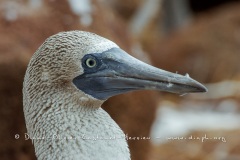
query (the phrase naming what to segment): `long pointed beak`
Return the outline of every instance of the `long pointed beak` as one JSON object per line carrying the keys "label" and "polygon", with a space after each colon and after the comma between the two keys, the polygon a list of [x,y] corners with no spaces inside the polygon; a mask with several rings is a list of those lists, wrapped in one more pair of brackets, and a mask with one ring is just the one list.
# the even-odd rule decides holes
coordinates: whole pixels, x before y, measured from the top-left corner
{"label": "long pointed beak", "polygon": [[[183,76],[178,74],[165,71],[149,65],[136,59],[128,54],[122,50],[118,48],[114,48],[112,49],[100,54],[95,54],[96,58],[100,59],[103,67],[96,72],[82,76],[81,78],[85,78],[91,81],[91,87],[89,85],[80,87],[81,89],[86,91],[88,95],[89,94],[99,99],[106,99],[111,96],[135,90],[157,90],[170,92],[180,94],[196,92],[205,92],[208,90],[202,84],[189,77],[188,75]],[[91,89],[86,90],[87,87]]]}

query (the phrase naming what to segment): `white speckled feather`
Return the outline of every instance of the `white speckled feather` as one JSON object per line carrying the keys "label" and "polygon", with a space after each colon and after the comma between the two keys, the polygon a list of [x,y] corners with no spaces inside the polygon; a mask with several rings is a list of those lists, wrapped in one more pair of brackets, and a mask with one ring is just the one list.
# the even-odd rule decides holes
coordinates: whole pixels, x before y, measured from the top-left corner
{"label": "white speckled feather", "polygon": [[[33,139],[36,155],[38,159],[66,159],[97,160],[101,159],[108,160],[126,160],[130,159],[129,149],[122,131],[119,127],[105,111],[100,107],[103,102],[92,97],[78,90],[72,83],[72,79],[77,76],[83,74],[83,69],[81,66],[81,59],[85,54],[94,53],[99,53],[118,46],[114,43],[106,39],[91,33],[80,31],[71,31],[57,34],[48,38],[34,54],[28,66],[24,81],[23,94],[24,112],[28,133]],[[115,135],[119,139],[100,140],[100,138],[114,138]],[[90,137],[99,138],[98,140],[86,139]]]}

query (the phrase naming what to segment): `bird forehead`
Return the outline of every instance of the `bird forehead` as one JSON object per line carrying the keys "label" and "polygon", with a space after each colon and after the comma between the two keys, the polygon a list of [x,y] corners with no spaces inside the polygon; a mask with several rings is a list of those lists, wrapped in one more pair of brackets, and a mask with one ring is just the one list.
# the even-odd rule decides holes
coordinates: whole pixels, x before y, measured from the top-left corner
{"label": "bird forehead", "polygon": [[72,51],[70,52],[75,54],[73,55],[84,56],[85,54],[94,53],[101,53],[112,48],[117,47],[118,47],[115,43],[107,39],[92,33],[81,31],[71,31],[67,32],[61,32],[48,38],[45,43],[49,46],[51,46],[55,50]]}
{"label": "bird forehead", "polygon": [[[99,53],[100,54],[111,49],[112,48],[119,48],[118,46],[113,43],[106,41],[98,43],[97,43],[86,46],[88,45],[86,45],[80,48],[83,56],[87,54],[95,53]],[[75,50],[78,51],[78,50],[79,49]]]}

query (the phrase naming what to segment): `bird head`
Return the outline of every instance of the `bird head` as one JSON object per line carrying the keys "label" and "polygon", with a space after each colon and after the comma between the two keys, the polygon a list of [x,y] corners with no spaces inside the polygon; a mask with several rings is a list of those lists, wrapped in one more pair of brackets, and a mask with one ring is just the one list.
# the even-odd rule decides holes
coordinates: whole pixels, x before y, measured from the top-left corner
{"label": "bird head", "polygon": [[55,88],[55,92],[62,92],[73,91],[79,95],[79,97],[86,97],[95,100],[103,101],[112,96],[135,90],[158,90],[181,94],[193,92],[206,92],[207,90],[203,85],[189,77],[165,71],[154,67],[144,63],[131,56],[123,50],[119,48],[116,44],[109,40],[92,33],[80,31],[72,31],[68,32],[62,32],[52,36],[46,40],[33,56],[33,57],[29,65],[25,80],[35,82],[28,86],[28,88],[33,88],[35,93],[37,88],[39,88],[39,92],[45,93],[49,92],[48,87]]}

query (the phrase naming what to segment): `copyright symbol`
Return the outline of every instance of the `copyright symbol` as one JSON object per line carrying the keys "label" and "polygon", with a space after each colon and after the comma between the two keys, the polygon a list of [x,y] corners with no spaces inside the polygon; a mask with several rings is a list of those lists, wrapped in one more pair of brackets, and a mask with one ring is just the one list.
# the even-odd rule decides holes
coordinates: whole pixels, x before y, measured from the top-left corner
{"label": "copyright symbol", "polygon": [[19,139],[20,135],[19,137],[19,134],[16,134],[15,137],[15,139]]}

